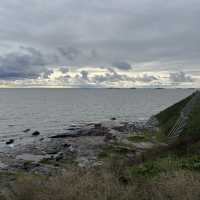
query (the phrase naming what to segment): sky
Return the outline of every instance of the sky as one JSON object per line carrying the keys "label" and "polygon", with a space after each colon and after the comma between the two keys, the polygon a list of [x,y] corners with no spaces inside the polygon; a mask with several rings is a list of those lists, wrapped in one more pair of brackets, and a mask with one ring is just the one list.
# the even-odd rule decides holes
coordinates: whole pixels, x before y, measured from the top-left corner
{"label": "sky", "polygon": [[69,88],[73,87],[77,88],[132,87],[165,87],[169,88],[180,87],[200,87],[200,0],[175,0],[171,1],[161,0],[60,0],[53,1],[45,0],[1,0],[0,9],[0,87],[64,87]]}

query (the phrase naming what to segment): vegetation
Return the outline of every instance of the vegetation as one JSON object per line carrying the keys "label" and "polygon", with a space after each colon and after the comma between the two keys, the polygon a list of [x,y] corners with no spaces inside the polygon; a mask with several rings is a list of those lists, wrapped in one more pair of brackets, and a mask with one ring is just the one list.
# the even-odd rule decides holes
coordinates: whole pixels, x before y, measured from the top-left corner
{"label": "vegetation", "polygon": [[61,177],[56,177],[52,178],[47,181],[42,181],[36,177],[22,177],[18,179],[12,194],[10,194],[5,198],[12,200],[60,200],[108,200],[135,200],[139,199],[148,200],[173,199],[177,200],[182,199],[184,200],[189,199],[199,199],[200,191],[199,192],[200,177],[198,173],[183,170],[174,172],[169,174],[162,174],[156,179],[151,181],[151,182],[138,179],[132,179],[130,184],[123,184],[112,174],[105,171],[98,172],[95,170],[88,171],[74,169],[67,172]]}
{"label": "vegetation", "polygon": [[193,95],[190,96],[177,103],[155,115],[156,118],[159,122],[159,126],[164,134],[168,134],[171,129],[176,121],[180,115],[181,110],[183,109],[186,104],[190,101]]}
{"label": "vegetation", "polygon": [[113,157],[101,167],[96,167],[87,169],[68,166],[62,176],[52,177],[44,177],[28,174],[22,174],[17,176],[17,180],[13,185],[11,191],[7,192],[4,198],[7,200],[86,200],[139,200],[149,200],[172,199],[176,200],[183,199],[199,199],[200,193],[199,187],[200,181],[200,156],[195,153],[192,157],[190,153],[180,155],[174,152],[168,152],[163,154],[158,158],[154,160],[148,160],[138,165],[129,164],[120,155]]}
{"label": "vegetation", "polygon": [[198,104],[194,105],[194,107],[191,113],[190,113],[187,125],[185,128],[183,133],[187,135],[196,135],[197,137],[197,134],[200,134],[200,101]]}

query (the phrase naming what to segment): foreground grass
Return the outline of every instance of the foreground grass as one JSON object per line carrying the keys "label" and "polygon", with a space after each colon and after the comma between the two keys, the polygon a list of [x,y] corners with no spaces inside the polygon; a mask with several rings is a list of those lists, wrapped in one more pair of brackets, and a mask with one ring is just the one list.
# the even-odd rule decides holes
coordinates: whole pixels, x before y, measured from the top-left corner
{"label": "foreground grass", "polygon": [[199,185],[200,183],[200,174],[197,172],[184,170],[180,170],[168,173],[162,173],[155,179],[151,180],[139,178],[131,178],[129,183],[122,182],[112,173],[106,171],[88,170],[72,169],[64,173],[62,177],[49,178],[48,180],[43,179],[33,176],[26,176],[19,178],[13,187],[13,191],[6,195],[5,199],[10,200],[134,200],[141,199],[146,200],[169,199],[180,200],[193,199],[191,200],[199,199],[200,195]]}
{"label": "foreground grass", "polygon": [[[4,194],[0,199],[5,200],[161,200],[159,199],[168,200],[182,200],[193,200],[200,199],[200,191],[199,187],[200,183],[200,157],[197,153],[187,152],[167,152],[152,160],[147,160],[137,165],[128,162],[121,153],[110,157],[103,166],[86,169],[75,167],[73,164],[73,167],[68,166],[62,176],[50,177],[46,177],[28,174],[18,174],[16,180]],[[198,148],[199,144],[193,148]]]}

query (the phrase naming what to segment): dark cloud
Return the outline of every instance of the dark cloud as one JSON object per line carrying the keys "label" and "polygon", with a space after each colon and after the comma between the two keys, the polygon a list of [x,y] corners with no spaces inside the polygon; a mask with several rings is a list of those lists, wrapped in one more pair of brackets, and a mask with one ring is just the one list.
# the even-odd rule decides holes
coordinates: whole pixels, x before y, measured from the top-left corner
{"label": "dark cloud", "polygon": [[192,77],[191,76],[186,74],[183,72],[177,72],[175,73],[170,73],[170,76],[169,77],[170,81],[180,83],[189,82],[193,82],[194,81]]}
{"label": "dark cloud", "polygon": [[66,67],[60,67],[59,70],[63,73],[68,73],[69,71],[70,70]]}
{"label": "dark cloud", "polygon": [[87,71],[83,70],[82,72],[81,70],[81,78],[84,80],[89,80],[88,75],[89,73]]}
{"label": "dark cloud", "polygon": [[112,65],[112,66],[121,70],[130,70],[132,68],[130,64],[126,62],[114,62]]}
{"label": "dark cloud", "polygon": [[61,55],[62,56],[66,58],[67,60],[71,61],[75,61],[81,53],[81,51],[74,47],[62,48],[64,47],[58,47],[58,50]]}
{"label": "dark cloud", "polygon": [[0,79],[6,79],[4,80],[11,79],[26,79],[30,78],[31,79],[38,78],[42,72],[47,73],[49,73],[45,66],[47,63],[44,56],[37,50],[33,48],[26,48],[25,47],[21,48],[24,51],[20,52],[12,52],[0,57]]}
{"label": "dark cloud", "polygon": [[136,77],[136,80],[142,82],[147,83],[158,80],[158,78],[152,75],[143,74],[145,75]]}
{"label": "dark cloud", "polygon": [[93,77],[93,81],[97,83],[103,83],[116,82],[123,81],[133,83],[137,81],[140,82],[145,83],[149,83],[158,80],[158,78],[154,76],[145,74],[141,76],[129,76],[122,74],[117,73],[114,69],[109,69],[109,72],[102,75],[97,75]]}
{"label": "dark cloud", "polygon": [[44,79],[48,79],[49,77],[53,72],[53,70],[51,69],[45,69],[42,74],[42,76]]}

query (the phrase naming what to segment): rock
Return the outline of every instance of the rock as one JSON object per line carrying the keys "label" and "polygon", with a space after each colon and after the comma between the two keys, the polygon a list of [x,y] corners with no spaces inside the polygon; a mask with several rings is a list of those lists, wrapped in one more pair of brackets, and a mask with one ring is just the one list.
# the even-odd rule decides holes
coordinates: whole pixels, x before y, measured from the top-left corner
{"label": "rock", "polygon": [[59,148],[55,148],[57,147],[53,148],[46,149],[46,153],[51,155],[56,154],[59,152]]}
{"label": "rock", "polygon": [[99,124],[94,124],[94,128],[97,129],[101,128],[102,126],[102,124],[98,123]]}
{"label": "rock", "polygon": [[30,131],[30,129],[27,129],[23,130],[24,133],[26,133]]}
{"label": "rock", "polygon": [[56,139],[60,138],[73,137],[73,135],[71,134],[66,134],[68,133],[64,134],[58,134],[50,137],[48,138]]}
{"label": "rock", "polygon": [[75,152],[75,148],[71,145],[69,146],[69,150],[72,154],[73,153]]}
{"label": "rock", "polygon": [[105,136],[104,141],[107,142],[111,140],[115,140],[116,138],[117,137],[111,134],[113,133],[109,133],[105,134]]}
{"label": "rock", "polygon": [[116,118],[114,117],[112,117],[111,120],[116,120]]}
{"label": "rock", "polygon": [[121,132],[126,132],[127,131],[127,127],[124,125],[119,125],[121,126],[117,126],[113,127],[113,129],[118,131]]}
{"label": "rock", "polygon": [[53,158],[57,161],[58,161],[62,159],[63,159],[63,154],[64,153],[60,152]]}
{"label": "rock", "polygon": [[7,145],[12,144],[14,143],[14,139],[11,139],[6,142]]}
{"label": "rock", "polygon": [[40,135],[40,132],[38,131],[34,131],[32,134],[32,136],[36,136]]}
{"label": "rock", "polygon": [[76,127],[70,127],[66,129],[69,131],[73,131],[79,129]]}
{"label": "rock", "polygon": [[23,169],[24,169],[28,171],[36,167],[39,167],[41,165],[39,163],[31,162],[32,161],[27,161],[23,163]]}
{"label": "rock", "polygon": [[54,139],[71,137],[70,138],[78,137],[87,136],[98,136],[102,135],[101,136],[105,135],[108,131],[108,129],[104,127],[101,126],[101,124],[95,124],[95,127],[93,128],[89,127],[83,128],[72,133],[67,133],[55,135],[50,137],[50,138]]}
{"label": "rock", "polygon": [[66,143],[64,144],[63,145],[64,148],[69,148],[71,145],[67,143]]}

